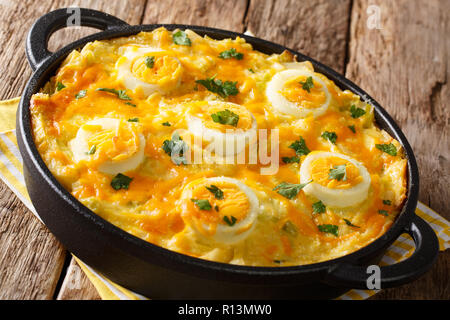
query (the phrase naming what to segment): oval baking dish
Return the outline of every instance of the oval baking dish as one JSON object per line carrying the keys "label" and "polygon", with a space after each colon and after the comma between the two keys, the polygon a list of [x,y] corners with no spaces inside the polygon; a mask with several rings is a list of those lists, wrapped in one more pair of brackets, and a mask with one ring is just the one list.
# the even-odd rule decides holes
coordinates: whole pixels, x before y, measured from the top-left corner
{"label": "oval baking dish", "polygon": [[[378,262],[388,247],[403,233],[408,233],[415,241],[416,251],[407,259],[394,265],[381,267],[381,287],[392,287],[412,281],[428,270],[436,258],[438,250],[438,241],[431,227],[415,214],[418,196],[419,181],[417,165],[411,148],[402,132],[384,109],[360,88],[334,71],[308,57],[271,42],[237,33],[204,27],[180,25],[149,25],[131,26],[116,18],[101,12],[81,8],[81,25],[105,30],[74,42],[55,53],[47,51],[47,42],[52,33],[65,27],[70,14],[67,9],[59,9],[45,15],[36,21],[29,33],[26,44],[27,57],[34,72],[23,93],[17,116],[17,134],[19,146],[24,162],[24,171],[27,188],[34,206],[46,225],[68,250],[113,281],[132,290],[152,298],[334,298],[351,288],[367,289],[367,266]],[[47,82],[67,55],[73,50],[81,48],[88,42],[132,35],[144,31],[150,31],[162,26],[169,30],[180,29],[190,29],[202,36],[207,35],[214,39],[220,39],[241,37],[255,49],[267,54],[280,53],[287,50],[296,55],[299,61],[310,61],[317,72],[322,73],[342,89],[347,89],[360,96],[374,107],[376,123],[400,143],[404,149],[407,162],[407,199],[396,221],[385,234],[367,246],[348,255],[335,259],[313,264],[288,267],[259,267],[241,266],[208,261],[173,252],[140,239],[116,227],[91,211],[64,189],[47,168],[34,143],[29,110],[31,97]]]}

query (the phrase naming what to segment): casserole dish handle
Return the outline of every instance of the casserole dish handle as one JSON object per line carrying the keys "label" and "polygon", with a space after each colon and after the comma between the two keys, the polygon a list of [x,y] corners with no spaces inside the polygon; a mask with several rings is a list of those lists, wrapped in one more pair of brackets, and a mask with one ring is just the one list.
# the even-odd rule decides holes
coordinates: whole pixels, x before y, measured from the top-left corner
{"label": "casserole dish handle", "polygon": [[[384,266],[363,266],[344,263],[338,265],[330,271],[325,279],[325,282],[336,286],[341,286],[358,289],[376,289],[387,288],[401,285],[413,281],[429,270],[437,256],[439,249],[439,242],[433,229],[421,218],[415,215],[411,223],[405,230],[413,239],[415,246],[415,250],[413,254],[401,262],[392,265]],[[379,270],[378,276],[377,269]]]}
{"label": "casserole dish handle", "polygon": [[84,8],[73,7],[54,10],[42,16],[34,23],[29,32],[26,41],[26,54],[31,67],[33,71],[52,54],[47,48],[49,38],[56,31],[66,27],[77,26],[83,26],[96,28],[102,30],[110,30],[119,26],[128,25],[127,23],[113,16],[99,11]]}

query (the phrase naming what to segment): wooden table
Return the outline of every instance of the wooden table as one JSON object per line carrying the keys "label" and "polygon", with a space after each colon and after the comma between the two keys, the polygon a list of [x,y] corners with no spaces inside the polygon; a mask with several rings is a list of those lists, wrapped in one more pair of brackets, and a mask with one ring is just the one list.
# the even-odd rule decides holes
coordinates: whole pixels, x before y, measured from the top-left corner
{"label": "wooden table", "polygon": [[[34,20],[53,9],[75,5],[101,10],[133,24],[172,23],[194,24],[221,28],[239,32],[251,31],[255,35],[296,49],[332,67],[355,82],[381,103],[396,120],[407,136],[414,149],[420,167],[421,181],[420,200],[450,220],[450,193],[449,108],[450,94],[450,0],[340,0],[288,1],[242,0],[234,1],[134,0],[128,1],[114,0],[40,0],[0,0],[0,100],[19,96],[31,74],[24,52],[25,37]],[[98,294],[68,253],[39,221],[25,207],[4,184],[0,182],[0,299],[99,299]],[[440,254],[437,262],[430,272],[415,282],[398,288],[384,290],[372,299],[450,299],[449,285],[450,255],[449,251]],[[65,44],[95,31],[89,28],[60,30],[51,38],[50,48],[54,50]]]}

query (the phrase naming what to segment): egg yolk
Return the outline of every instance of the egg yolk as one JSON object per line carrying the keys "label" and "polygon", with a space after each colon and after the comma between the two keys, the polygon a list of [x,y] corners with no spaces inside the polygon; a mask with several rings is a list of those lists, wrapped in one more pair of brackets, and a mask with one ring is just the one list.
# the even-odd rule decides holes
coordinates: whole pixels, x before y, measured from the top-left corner
{"label": "egg yolk", "polygon": [[157,51],[143,56],[136,57],[131,64],[131,72],[136,78],[150,84],[156,84],[162,87],[170,87],[176,85],[180,78],[182,69],[179,61],[175,57],[166,55],[162,56]]}
{"label": "egg yolk", "polygon": [[116,161],[126,160],[135,154],[139,149],[140,145],[140,141],[136,126],[124,121],[121,121],[114,129],[106,129],[99,125],[90,124],[82,126],[82,129],[91,133],[87,141],[89,147],[88,154],[91,149],[92,151],[93,161],[101,163],[107,160]]}
{"label": "egg yolk", "polygon": [[[244,219],[250,210],[250,203],[245,193],[237,186],[229,182],[222,182],[216,181],[212,183],[204,181],[192,187],[189,199],[186,199],[186,203],[184,216],[194,218],[198,230],[208,234],[214,234],[218,224],[228,225],[226,221],[238,223]],[[208,200],[212,208],[208,210],[203,209],[190,199],[201,200]],[[223,193],[223,198],[219,199],[207,188],[214,188],[214,186],[220,189]],[[207,225],[207,230],[201,225],[202,224]]]}
{"label": "egg yolk", "polygon": [[[228,130],[233,130],[240,129],[245,131],[251,129],[253,122],[253,118],[251,114],[244,106],[228,103],[218,103],[216,104],[200,104],[194,105],[192,109],[193,113],[197,113],[202,120],[203,124],[206,128],[216,130],[224,133]],[[225,112],[232,117],[238,118],[236,126],[229,124],[223,124],[223,123],[214,121],[213,116],[211,115],[215,114],[219,115],[224,112]]]}
{"label": "egg yolk", "polygon": [[[344,159],[337,157],[322,157],[315,160],[311,163],[311,178],[314,182],[319,184],[330,189],[348,189],[362,182],[364,180],[361,176],[358,168],[352,163]],[[330,171],[338,166],[343,166],[341,165],[345,165],[345,177],[342,177],[339,181],[338,179],[330,178]]]}
{"label": "egg yolk", "polygon": [[[312,80],[312,86],[308,86],[308,82],[307,76],[302,75],[288,81],[284,84],[283,88],[280,93],[289,101],[298,104],[300,107],[308,109],[318,108],[326,102],[326,96],[322,89],[322,85],[316,81]],[[304,89],[305,83],[308,90]]]}

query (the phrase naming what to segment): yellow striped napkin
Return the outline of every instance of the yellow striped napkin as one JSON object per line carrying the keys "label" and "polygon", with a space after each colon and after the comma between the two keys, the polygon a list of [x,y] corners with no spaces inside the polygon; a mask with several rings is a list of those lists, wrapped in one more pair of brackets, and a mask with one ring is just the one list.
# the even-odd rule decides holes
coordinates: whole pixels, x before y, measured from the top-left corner
{"label": "yellow striped napkin", "polygon": [[[16,98],[5,101],[0,101],[0,179],[4,181],[8,186],[20,199],[36,216],[40,220],[38,215],[30,201],[25,185],[22,169],[22,159],[19,152],[15,133],[15,115],[20,98]],[[75,257],[77,262],[98,291],[102,299],[115,300],[141,300],[147,298],[124,288],[110,281]],[[428,222],[434,230],[439,238],[440,250],[444,252],[450,245],[450,225],[448,221],[426,206],[419,202],[415,213]],[[396,263],[411,255],[414,250],[414,243],[409,237],[401,235],[387,251],[380,264],[387,265]],[[365,299],[377,293],[377,290],[351,290],[337,299],[343,299],[360,300]]]}

